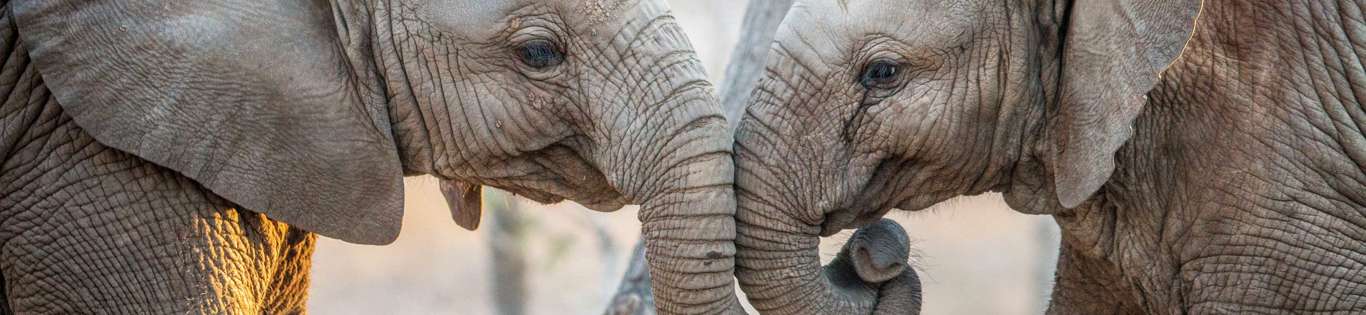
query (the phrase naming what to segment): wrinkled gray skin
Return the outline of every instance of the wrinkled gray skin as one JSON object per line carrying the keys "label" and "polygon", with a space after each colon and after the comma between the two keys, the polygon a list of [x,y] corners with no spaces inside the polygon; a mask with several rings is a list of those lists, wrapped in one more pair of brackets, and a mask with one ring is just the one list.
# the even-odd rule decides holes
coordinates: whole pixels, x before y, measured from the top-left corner
{"label": "wrinkled gray skin", "polygon": [[[370,1],[4,1],[0,79],[6,97],[0,107],[0,263],[6,300],[0,308],[25,313],[289,313],[303,309],[315,233],[356,243],[385,245],[400,231],[403,175],[430,174],[442,179],[454,200],[457,221],[470,228],[478,223],[477,185],[497,186],[545,203],[571,199],[601,211],[640,203],[658,305],[664,314],[739,312],[732,288],[733,220],[731,137],[720,107],[687,41],[660,1],[404,0]],[[538,40],[555,48],[526,53]],[[547,51],[563,52],[564,59],[545,58]]]}
{"label": "wrinkled gray skin", "polygon": [[[1000,191],[1012,207],[1024,213],[1054,215],[1064,234],[1050,314],[1363,312],[1366,306],[1366,178],[1365,97],[1366,1],[1258,0],[1165,1],[997,1],[871,0],[867,1],[798,1],[780,29],[767,69],[737,134],[737,277],[756,308],[776,314],[823,314],[860,301],[818,276],[817,237],[872,221],[893,208],[918,210],[955,196]],[[889,60],[899,67],[863,81],[874,60]]]}
{"label": "wrinkled gray skin", "polygon": [[910,315],[919,314],[922,301],[921,285],[917,274],[909,265],[910,243],[908,234],[899,224],[887,219],[881,219],[854,232],[834,258],[823,270],[823,276],[833,285],[843,292],[854,294],[869,294],[869,296],[857,296],[856,299],[877,301],[876,305],[871,306],[873,314],[891,314]]}

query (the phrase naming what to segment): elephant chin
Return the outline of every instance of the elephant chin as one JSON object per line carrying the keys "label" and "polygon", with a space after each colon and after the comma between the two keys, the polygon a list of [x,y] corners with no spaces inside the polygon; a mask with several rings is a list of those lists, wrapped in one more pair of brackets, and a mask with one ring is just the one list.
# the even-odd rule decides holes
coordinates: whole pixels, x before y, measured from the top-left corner
{"label": "elephant chin", "polygon": [[[908,264],[910,242],[904,229],[895,222],[884,219],[856,231],[839,253],[827,266],[820,266],[818,248],[819,242],[818,227],[807,227],[816,230],[799,236],[793,241],[793,234],[780,231],[793,231],[792,227],[774,229],[774,217],[764,217],[762,227],[755,225],[754,216],[740,215],[737,221],[737,278],[754,306],[764,314],[919,314],[921,303],[921,286],[918,276]],[[750,211],[741,205],[741,214]]]}

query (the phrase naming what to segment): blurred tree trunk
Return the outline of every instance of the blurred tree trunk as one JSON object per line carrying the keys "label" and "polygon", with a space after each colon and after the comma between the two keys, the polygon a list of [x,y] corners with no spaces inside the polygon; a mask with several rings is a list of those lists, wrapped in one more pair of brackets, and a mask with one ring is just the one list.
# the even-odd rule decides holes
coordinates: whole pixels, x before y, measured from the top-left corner
{"label": "blurred tree trunk", "polygon": [[526,273],[528,264],[526,253],[528,221],[524,212],[508,193],[494,189],[483,189],[485,213],[492,219],[488,241],[490,242],[493,293],[495,313],[502,315],[526,315],[527,289]]}
{"label": "blurred tree trunk", "polygon": [[[746,14],[741,26],[741,35],[731,56],[726,72],[726,81],[721,86],[720,95],[726,116],[732,128],[737,127],[750,93],[763,73],[769,49],[777,29],[794,0],[751,0],[746,10]],[[630,263],[616,294],[605,313],[609,315],[655,315],[654,299],[651,292],[650,277],[644,254],[644,239],[637,243]]]}
{"label": "blurred tree trunk", "polygon": [[740,38],[731,56],[726,72],[726,82],[721,86],[720,95],[723,106],[726,110],[726,116],[733,128],[738,124],[743,115],[745,106],[752,91],[763,74],[770,48],[778,27],[793,4],[793,0],[751,0],[748,6],[741,29]]}
{"label": "blurred tree trunk", "polygon": [[644,239],[638,241],[633,251],[632,259],[614,297],[611,301],[605,314],[610,315],[651,315],[655,314],[654,300],[651,290],[648,266],[644,258]]}

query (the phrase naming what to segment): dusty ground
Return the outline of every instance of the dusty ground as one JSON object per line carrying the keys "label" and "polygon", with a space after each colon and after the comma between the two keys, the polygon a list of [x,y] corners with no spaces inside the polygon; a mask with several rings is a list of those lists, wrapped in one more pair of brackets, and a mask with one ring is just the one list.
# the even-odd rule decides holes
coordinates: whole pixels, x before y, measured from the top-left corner
{"label": "dusty ground", "polygon": [[[315,314],[494,314],[488,231],[468,232],[453,224],[432,178],[420,177],[407,179],[408,193],[403,231],[396,243],[384,247],[354,245],[323,238],[315,255],[310,307]],[[1048,291],[1057,242],[1056,226],[1047,218],[1022,215],[1006,208],[997,195],[954,200],[931,210],[913,213],[893,212],[890,216],[909,229],[919,251],[915,264],[925,284],[925,314],[1039,314]],[[614,213],[596,213],[567,203],[548,206],[528,205],[533,233],[528,242],[530,284],[526,306],[530,314],[600,314],[620,275],[639,231],[634,206]],[[676,14],[713,76],[721,75],[731,46],[734,41],[745,2],[730,0],[670,0]],[[847,233],[824,241],[828,259]]]}

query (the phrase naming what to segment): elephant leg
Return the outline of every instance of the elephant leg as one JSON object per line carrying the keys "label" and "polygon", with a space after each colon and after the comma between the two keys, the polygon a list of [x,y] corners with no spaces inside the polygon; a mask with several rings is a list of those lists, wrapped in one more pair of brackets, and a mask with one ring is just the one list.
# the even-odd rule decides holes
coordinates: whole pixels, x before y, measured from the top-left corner
{"label": "elephant leg", "polygon": [[180,174],[99,144],[73,123],[50,98],[45,102],[37,102],[42,113],[0,168],[0,270],[3,274],[9,306],[17,313],[125,313],[148,314],[189,313],[299,313],[304,308],[310,259],[316,236],[250,211],[241,210]]}
{"label": "elephant leg", "polygon": [[1144,309],[1131,303],[1135,298],[1134,291],[1123,282],[1116,279],[1123,279],[1109,263],[1089,258],[1065,244],[1060,253],[1055,276],[1056,276],[1048,314],[1145,314]]}
{"label": "elephant leg", "polygon": [[311,260],[316,244],[316,234],[295,228],[290,228],[277,268],[274,273],[270,285],[263,303],[262,312],[270,314],[300,314],[305,313],[308,297],[308,291],[310,280]]}

